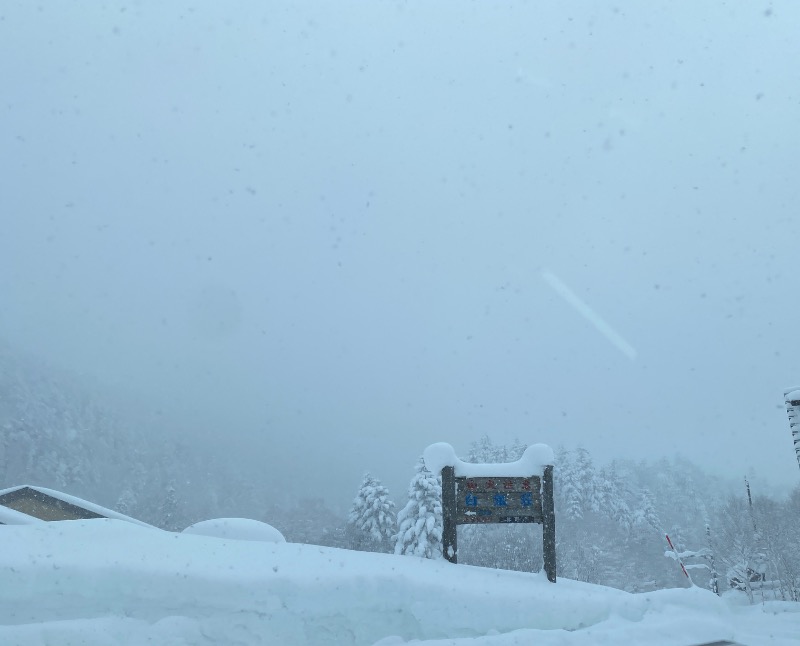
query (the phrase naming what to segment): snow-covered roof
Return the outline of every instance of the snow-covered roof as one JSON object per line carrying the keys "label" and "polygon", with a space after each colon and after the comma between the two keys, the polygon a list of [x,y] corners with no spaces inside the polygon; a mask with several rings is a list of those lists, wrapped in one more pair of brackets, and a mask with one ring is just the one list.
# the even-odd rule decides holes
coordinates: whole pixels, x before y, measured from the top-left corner
{"label": "snow-covered roof", "polygon": [[[8,494],[23,490],[28,489],[75,506],[103,517],[130,522],[138,525],[155,529],[153,526],[115,511],[65,493],[43,487],[28,485],[22,485],[0,490],[0,498]],[[31,515],[6,507],[0,503],[0,522],[7,524],[35,524],[43,521]]]}
{"label": "snow-covered roof", "polygon": [[449,443],[436,443],[427,447],[422,455],[426,467],[431,473],[438,474],[445,465],[454,467],[455,477],[523,477],[543,474],[545,466],[554,464],[554,454],[551,448],[545,444],[535,444],[528,447],[518,461],[507,463],[477,464],[464,462],[457,457],[455,451]]}

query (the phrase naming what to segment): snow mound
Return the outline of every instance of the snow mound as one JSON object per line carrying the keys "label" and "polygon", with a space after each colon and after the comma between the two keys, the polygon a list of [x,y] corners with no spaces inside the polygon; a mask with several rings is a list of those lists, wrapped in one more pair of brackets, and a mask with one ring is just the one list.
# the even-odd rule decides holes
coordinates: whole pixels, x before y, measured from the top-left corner
{"label": "snow mound", "polygon": [[552,585],[541,575],[449,564],[445,561],[286,543],[257,543],[154,531],[117,520],[91,520],[0,527],[0,642],[3,646],[179,644],[185,646],[216,644],[306,646],[434,645],[465,646],[644,644],[651,646],[681,646],[727,639],[752,646],[796,644],[800,629],[800,604],[771,602],[753,607],[736,607],[700,588],[669,590],[639,595],[563,579]]}
{"label": "snow mound", "polygon": [[426,468],[431,472],[438,475],[444,466],[453,466],[457,477],[523,477],[537,475],[542,475],[545,466],[554,464],[554,454],[551,448],[545,444],[535,444],[528,447],[519,460],[510,463],[478,464],[464,462],[457,457],[455,451],[449,443],[435,443],[426,448],[423,455]]}
{"label": "snow mound", "polygon": [[252,541],[260,541],[278,543],[286,542],[285,538],[280,531],[268,524],[260,521],[242,518],[219,518],[198,522],[184,529],[181,533],[186,534],[226,539]]}

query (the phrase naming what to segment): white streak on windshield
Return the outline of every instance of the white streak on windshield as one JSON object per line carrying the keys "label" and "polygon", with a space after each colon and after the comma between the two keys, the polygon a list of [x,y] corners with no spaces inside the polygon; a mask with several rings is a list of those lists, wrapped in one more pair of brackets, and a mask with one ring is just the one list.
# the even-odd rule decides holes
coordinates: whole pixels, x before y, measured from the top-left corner
{"label": "white streak on windshield", "polygon": [[636,350],[600,316],[562,281],[548,270],[543,270],[541,275],[547,284],[560,296],[589,322],[621,352],[631,360],[634,361],[636,357]]}

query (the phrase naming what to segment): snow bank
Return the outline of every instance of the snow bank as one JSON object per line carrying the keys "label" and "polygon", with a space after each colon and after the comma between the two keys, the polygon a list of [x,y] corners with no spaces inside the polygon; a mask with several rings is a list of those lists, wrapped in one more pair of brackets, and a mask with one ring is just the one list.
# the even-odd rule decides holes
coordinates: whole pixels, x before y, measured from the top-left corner
{"label": "snow bank", "polygon": [[194,524],[183,530],[181,534],[196,535],[234,540],[263,541],[267,542],[280,543],[286,542],[285,538],[281,532],[269,524],[255,520],[242,518],[221,518],[202,521]]}
{"label": "snow bank", "polygon": [[541,575],[492,570],[402,556],[356,552],[306,545],[231,540],[153,531],[111,519],[0,527],[0,644],[6,646],[144,644],[279,644],[283,646],[368,646],[372,644],[438,643],[475,646],[628,644],[645,643],[654,646],[687,645],[729,638],[751,646],[795,643],[800,631],[800,603],[737,608],[701,589],[663,591],[641,595],[561,579],[553,586]]}
{"label": "snow bank", "polygon": [[546,444],[535,444],[528,447],[519,460],[511,463],[477,464],[464,462],[457,457],[452,446],[447,443],[437,443],[429,446],[424,450],[423,457],[426,468],[434,474],[439,474],[444,466],[453,466],[457,477],[523,477],[537,475],[542,475],[544,467],[554,463],[554,455],[552,449]]}

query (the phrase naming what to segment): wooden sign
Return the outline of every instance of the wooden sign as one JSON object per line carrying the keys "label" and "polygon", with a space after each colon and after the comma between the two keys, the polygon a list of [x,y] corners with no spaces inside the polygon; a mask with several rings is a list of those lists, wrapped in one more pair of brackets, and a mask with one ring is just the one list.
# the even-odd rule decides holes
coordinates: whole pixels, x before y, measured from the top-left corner
{"label": "wooden sign", "polygon": [[454,467],[446,466],[441,469],[442,482],[443,532],[443,556],[451,562],[457,564],[457,526],[463,524],[525,523],[537,523],[542,525],[544,566],[548,579],[552,582],[556,581],[555,524],[553,492],[553,465],[543,467],[543,476],[534,475],[527,477],[456,477]]}

